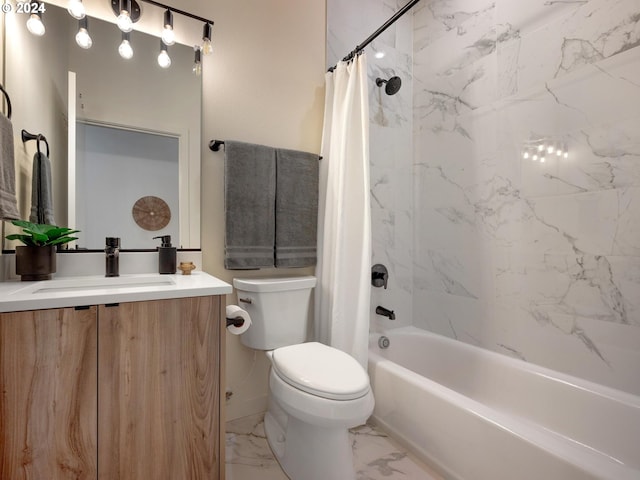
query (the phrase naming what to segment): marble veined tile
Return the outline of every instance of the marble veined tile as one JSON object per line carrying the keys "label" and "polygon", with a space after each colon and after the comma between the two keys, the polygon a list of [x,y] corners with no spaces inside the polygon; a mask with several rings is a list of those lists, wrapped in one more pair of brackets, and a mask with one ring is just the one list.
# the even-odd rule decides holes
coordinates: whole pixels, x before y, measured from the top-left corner
{"label": "marble veined tile", "polygon": [[[353,446],[356,480],[443,480],[437,474],[414,457],[384,433],[372,426],[366,425],[351,430],[350,437]],[[227,422],[226,427],[226,480],[289,480],[282,471],[269,448],[264,431],[263,415],[259,414]]]}

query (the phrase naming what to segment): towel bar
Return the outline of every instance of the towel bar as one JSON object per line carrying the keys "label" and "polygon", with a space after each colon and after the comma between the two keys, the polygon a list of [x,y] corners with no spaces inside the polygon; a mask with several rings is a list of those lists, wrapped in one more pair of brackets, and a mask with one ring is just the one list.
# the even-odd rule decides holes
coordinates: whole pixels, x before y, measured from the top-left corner
{"label": "towel bar", "polygon": [[[221,140],[214,140],[216,139],[209,141],[209,149],[216,152],[219,151],[221,146],[225,145],[225,142]],[[323,156],[319,156],[319,160],[322,160]]]}
{"label": "towel bar", "polygon": [[34,134],[30,133],[23,129],[21,132],[22,142],[25,143],[31,140],[37,140],[37,150],[40,154],[40,141],[44,141],[47,148],[47,158],[51,157],[50,156],[50,150],[48,142],[45,136],[41,134]]}

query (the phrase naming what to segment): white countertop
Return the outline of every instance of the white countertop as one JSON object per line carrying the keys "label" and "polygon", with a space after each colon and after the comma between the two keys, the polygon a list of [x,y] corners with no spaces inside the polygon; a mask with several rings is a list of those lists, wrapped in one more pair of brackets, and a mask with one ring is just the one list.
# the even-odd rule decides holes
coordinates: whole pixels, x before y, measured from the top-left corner
{"label": "white countertop", "polygon": [[108,278],[101,275],[61,277],[46,281],[28,282],[14,281],[0,282],[0,312],[7,312],[115,303],[229,294],[233,291],[231,285],[204,272],[194,271],[189,275],[131,274]]}

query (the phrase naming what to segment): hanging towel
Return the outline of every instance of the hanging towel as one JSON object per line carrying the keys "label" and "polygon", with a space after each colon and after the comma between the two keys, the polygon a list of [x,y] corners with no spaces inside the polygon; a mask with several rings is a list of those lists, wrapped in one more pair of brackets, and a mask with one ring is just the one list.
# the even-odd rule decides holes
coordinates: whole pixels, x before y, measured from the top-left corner
{"label": "hanging towel", "polygon": [[225,269],[254,269],[274,266],[275,208],[276,176],[276,166],[275,149],[265,146],[229,141],[225,142]]}
{"label": "hanging towel", "polygon": [[10,220],[19,219],[20,215],[17,206],[17,202],[15,184],[15,165],[12,121],[0,112],[0,220]]}
{"label": "hanging towel", "polygon": [[52,187],[51,166],[50,161],[44,153],[40,152],[36,152],[33,159],[32,180],[32,197],[30,218],[30,222],[44,224],[55,225],[52,197]]}
{"label": "hanging towel", "polygon": [[276,149],[276,222],[275,245],[275,266],[283,268],[288,267],[301,267],[314,266],[316,262],[318,201],[319,156],[311,153],[282,149]]}

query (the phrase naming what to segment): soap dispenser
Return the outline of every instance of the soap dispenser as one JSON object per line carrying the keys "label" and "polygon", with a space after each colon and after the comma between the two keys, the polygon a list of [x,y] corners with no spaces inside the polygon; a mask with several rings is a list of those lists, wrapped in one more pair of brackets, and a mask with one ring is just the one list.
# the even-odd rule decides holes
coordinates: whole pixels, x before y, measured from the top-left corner
{"label": "soap dispenser", "polygon": [[171,245],[171,236],[169,235],[153,237],[155,239],[161,239],[161,246],[158,247],[159,257],[159,274],[175,274],[177,269],[176,267],[177,263],[176,259],[177,257],[177,249]]}

